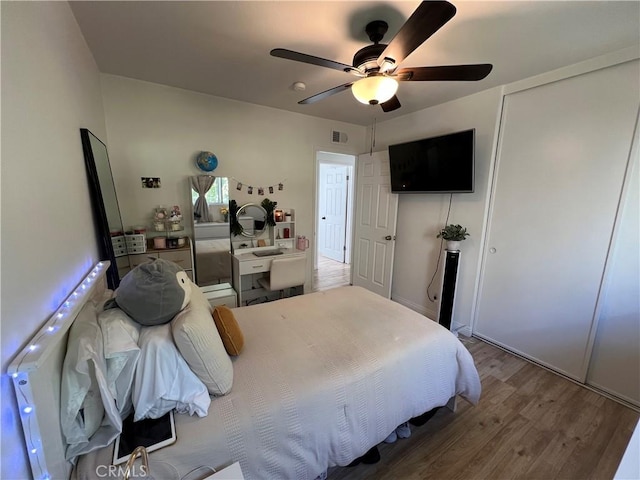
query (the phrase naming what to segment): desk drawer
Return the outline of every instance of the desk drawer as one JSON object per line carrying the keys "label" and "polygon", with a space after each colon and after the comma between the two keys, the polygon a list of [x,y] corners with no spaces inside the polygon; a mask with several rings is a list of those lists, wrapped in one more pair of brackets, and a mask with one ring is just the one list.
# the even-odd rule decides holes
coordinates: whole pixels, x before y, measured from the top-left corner
{"label": "desk drawer", "polygon": [[265,272],[270,271],[270,267],[272,259],[268,258],[264,258],[260,259],[240,262],[240,275],[245,275],[255,273]]}

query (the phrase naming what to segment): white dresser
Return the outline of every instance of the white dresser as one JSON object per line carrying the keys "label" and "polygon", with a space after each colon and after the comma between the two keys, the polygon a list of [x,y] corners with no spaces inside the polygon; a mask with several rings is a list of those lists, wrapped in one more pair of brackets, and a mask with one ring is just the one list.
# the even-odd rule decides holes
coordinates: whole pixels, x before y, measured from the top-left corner
{"label": "white dresser", "polygon": [[193,280],[193,259],[191,246],[191,242],[187,240],[187,244],[178,248],[158,249],[153,248],[153,243],[149,240],[146,252],[144,253],[129,255],[130,268],[132,269],[139,265],[148,261],[150,257],[157,258],[161,258],[175,263],[184,269],[190,279]]}
{"label": "white dresser", "polygon": [[147,240],[147,248],[145,253],[132,254],[121,256],[116,258],[116,264],[118,268],[118,272],[121,279],[132,269],[143,263],[148,262],[150,258],[161,258],[175,263],[184,269],[190,279],[193,280],[193,254],[190,240],[188,238],[185,245],[177,248],[158,249],[154,248],[152,239]]}

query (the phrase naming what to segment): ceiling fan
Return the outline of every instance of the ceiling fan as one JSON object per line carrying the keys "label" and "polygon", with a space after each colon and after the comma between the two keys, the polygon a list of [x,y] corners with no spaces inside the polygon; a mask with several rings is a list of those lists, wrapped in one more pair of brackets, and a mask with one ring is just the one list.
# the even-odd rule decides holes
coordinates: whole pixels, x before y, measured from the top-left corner
{"label": "ceiling fan", "polygon": [[311,104],[343,91],[350,89],[358,101],[373,105],[380,104],[383,111],[388,112],[398,109],[401,105],[396,94],[399,81],[476,81],[485,78],[492,70],[492,64],[481,64],[398,68],[399,64],[410,54],[454,16],[456,12],[455,6],[446,1],[423,1],[403,25],[393,39],[387,44],[380,43],[388,28],[386,21],[378,20],[368,23],[365,30],[373,44],[365,47],[356,52],[351,65],[281,48],[270,50],[272,56],[310,64],[342,71],[356,75],[361,79],[340,85],[302,100],[298,104]]}

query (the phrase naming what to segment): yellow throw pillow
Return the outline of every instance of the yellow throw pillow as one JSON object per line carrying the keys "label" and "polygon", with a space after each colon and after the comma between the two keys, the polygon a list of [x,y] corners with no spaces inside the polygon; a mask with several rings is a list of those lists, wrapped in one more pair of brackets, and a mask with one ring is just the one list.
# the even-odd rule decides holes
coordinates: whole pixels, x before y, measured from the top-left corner
{"label": "yellow throw pillow", "polygon": [[244,338],[240,328],[231,309],[224,305],[214,306],[213,317],[214,321],[221,338],[224,346],[228,354],[234,356],[239,355],[243,348],[244,344]]}

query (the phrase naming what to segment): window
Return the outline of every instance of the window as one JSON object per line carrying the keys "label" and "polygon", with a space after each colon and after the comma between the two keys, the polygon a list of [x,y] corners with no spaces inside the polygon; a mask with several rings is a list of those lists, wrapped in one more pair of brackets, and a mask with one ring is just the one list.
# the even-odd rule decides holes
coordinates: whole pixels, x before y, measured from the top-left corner
{"label": "window", "polygon": [[[225,177],[217,177],[214,182],[212,186],[206,194],[205,197],[209,205],[214,204],[229,204],[229,190],[228,179]],[[198,197],[198,193],[192,189],[192,205],[196,201]]]}

